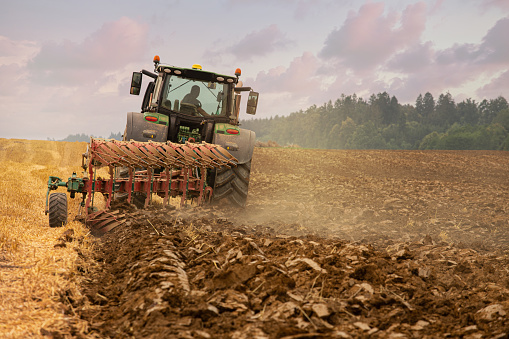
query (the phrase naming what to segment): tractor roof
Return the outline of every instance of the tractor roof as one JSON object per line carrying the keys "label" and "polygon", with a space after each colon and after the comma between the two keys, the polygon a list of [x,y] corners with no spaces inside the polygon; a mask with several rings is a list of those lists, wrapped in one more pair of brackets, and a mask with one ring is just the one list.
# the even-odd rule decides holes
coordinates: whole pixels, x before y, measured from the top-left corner
{"label": "tractor roof", "polygon": [[158,65],[157,70],[159,73],[164,72],[168,74],[175,75],[185,78],[201,80],[202,81],[208,81],[222,83],[232,83],[236,84],[238,82],[238,78],[235,76],[231,76],[205,71],[195,68],[186,68],[178,67],[167,65]]}

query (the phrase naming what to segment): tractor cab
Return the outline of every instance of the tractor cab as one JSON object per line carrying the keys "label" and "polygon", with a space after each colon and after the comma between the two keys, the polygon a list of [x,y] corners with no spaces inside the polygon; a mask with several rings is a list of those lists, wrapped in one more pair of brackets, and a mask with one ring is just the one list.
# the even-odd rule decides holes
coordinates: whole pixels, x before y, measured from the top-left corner
{"label": "tractor cab", "polygon": [[253,91],[250,87],[243,87],[239,78],[242,72],[237,68],[234,77],[203,70],[201,66],[196,64],[189,68],[183,68],[160,64],[158,55],[154,59],[154,73],[145,70],[133,73],[130,93],[134,95],[140,95],[143,75],[153,78],[146,89],[141,109],[145,120],[154,123],[168,126],[168,133],[166,140],[183,143],[188,140],[198,142],[205,141],[210,143],[218,126],[230,125],[234,128],[239,125],[239,117],[241,92],[249,92],[247,107],[247,114],[255,114],[258,100],[258,93]]}

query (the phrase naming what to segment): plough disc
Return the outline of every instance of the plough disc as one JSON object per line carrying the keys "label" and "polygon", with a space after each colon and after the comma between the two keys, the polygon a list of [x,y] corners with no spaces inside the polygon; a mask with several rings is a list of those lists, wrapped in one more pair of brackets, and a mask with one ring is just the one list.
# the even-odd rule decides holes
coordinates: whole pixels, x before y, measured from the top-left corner
{"label": "plough disc", "polygon": [[[110,207],[112,197],[114,193],[128,193],[128,202],[131,202],[132,192],[138,192],[146,195],[145,208],[148,204],[152,193],[164,196],[164,202],[168,201],[169,196],[182,195],[181,204],[184,204],[188,197],[198,197],[198,204],[202,204],[205,188],[207,169],[236,166],[237,160],[221,146],[207,143],[196,144],[190,143],[185,144],[128,141],[120,141],[108,139],[92,138],[86,154],[88,171],[91,179],[96,169],[106,166],[110,168],[110,179],[108,183],[99,183],[93,180],[88,180],[86,187],[87,199],[85,205],[87,211],[90,206],[91,197],[100,187],[102,193],[106,193],[108,197],[106,208]],[[115,167],[126,167],[130,169],[128,178],[114,178],[113,174]],[[176,178],[173,177],[173,171],[180,171],[180,175]],[[119,189],[114,191],[114,179]],[[135,171],[141,168],[145,171]]]}
{"label": "plough disc", "polygon": [[204,168],[206,169],[217,168],[224,166],[229,167],[236,166],[237,160],[230,153],[220,146],[206,143],[196,144],[191,143],[179,144],[169,142],[165,143],[128,141],[120,141],[108,139],[91,138],[87,153],[88,163],[89,168],[94,167],[99,168],[105,166],[119,166],[135,168],[149,167],[153,169],[164,168]]}

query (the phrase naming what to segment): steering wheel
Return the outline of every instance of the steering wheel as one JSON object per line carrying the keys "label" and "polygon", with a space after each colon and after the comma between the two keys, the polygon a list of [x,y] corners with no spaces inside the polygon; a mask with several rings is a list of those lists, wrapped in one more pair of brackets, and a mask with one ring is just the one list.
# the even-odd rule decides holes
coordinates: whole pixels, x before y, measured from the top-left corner
{"label": "steering wheel", "polygon": [[181,101],[180,106],[180,112],[184,113],[188,113],[194,116],[200,115],[199,114],[199,113],[196,105],[188,103],[182,103]]}
{"label": "steering wheel", "polygon": [[181,103],[180,106],[180,112],[185,113],[191,114],[193,116],[210,117],[211,115],[204,111],[202,108],[190,103]]}

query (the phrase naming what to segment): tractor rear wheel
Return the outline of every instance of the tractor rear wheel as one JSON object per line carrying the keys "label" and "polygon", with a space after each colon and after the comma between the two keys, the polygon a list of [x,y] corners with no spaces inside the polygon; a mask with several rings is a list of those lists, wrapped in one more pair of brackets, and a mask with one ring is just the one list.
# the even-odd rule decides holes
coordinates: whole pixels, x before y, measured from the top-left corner
{"label": "tractor rear wheel", "polygon": [[216,202],[226,198],[234,205],[240,207],[244,207],[246,203],[247,198],[251,167],[251,160],[232,168],[222,167],[216,170],[212,200]]}
{"label": "tractor rear wheel", "polygon": [[49,212],[49,226],[53,228],[57,227],[61,227],[67,223],[67,214],[68,216],[67,207],[67,195],[64,193],[52,193],[49,198],[49,204],[48,208]]}

